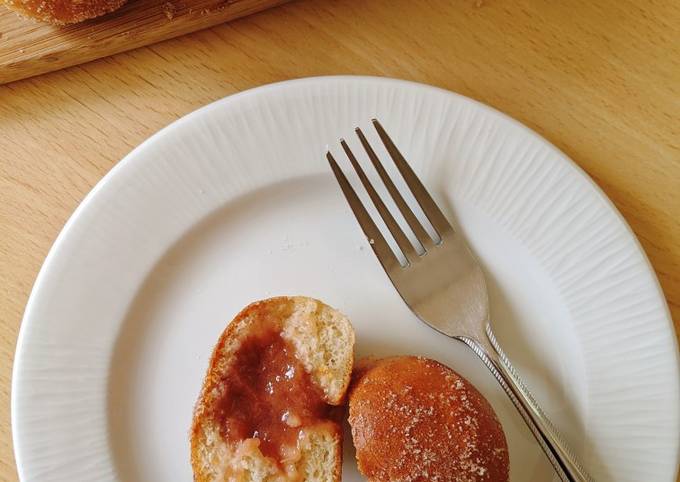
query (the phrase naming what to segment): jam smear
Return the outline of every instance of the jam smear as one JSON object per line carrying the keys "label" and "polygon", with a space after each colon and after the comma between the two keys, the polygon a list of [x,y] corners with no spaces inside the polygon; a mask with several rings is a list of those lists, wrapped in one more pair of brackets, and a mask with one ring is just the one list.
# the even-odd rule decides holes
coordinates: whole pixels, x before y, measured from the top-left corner
{"label": "jam smear", "polygon": [[336,417],[334,408],[324,402],[321,391],[311,380],[301,363],[295,358],[294,349],[281,335],[280,328],[267,329],[245,338],[235,355],[235,359],[223,380],[224,394],[217,404],[218,422],[224,438],[235,443],[248,438],[259,438],[261,454],[272,458],[280,464],[284,461],[286,448],[296,448],[300,431],[304,428]]}

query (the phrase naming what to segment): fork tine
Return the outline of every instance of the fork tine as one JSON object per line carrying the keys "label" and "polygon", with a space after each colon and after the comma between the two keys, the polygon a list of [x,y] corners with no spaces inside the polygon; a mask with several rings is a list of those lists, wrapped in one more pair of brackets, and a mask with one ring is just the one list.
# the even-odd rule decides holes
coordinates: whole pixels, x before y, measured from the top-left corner
{"label": "fork tine", "polygon": [[404,233],[378,194],[359,163],[344,139],[341,139],[341,145],[354,169],[357,173],[372,202],[388,228],[408,262],[413,261],[417,259],[417,254],[413,246]]}
{"label": "fork tine", "polygon": [[388,273],[395,267],[400,265],[399,261],[394,254],[381,233],[364,207],[359,198],[330,152],[327,152],[326,156],[337,181],[352,211],[374,252],[383,267]]}
{"label": "fork tine", "polygon": [[430,236],[425,230],[401,195],[387,172],[363,133],[360,128],[356,128],[355,131],[368,156],[395,203],[418,240],[426,251],[428,247],[433,244]]}
{"label": "fork tine", "polygon": [[454,230],[437,205],[405,159],[377,119],[373,119],[372,122],[380,138],[401,174],[421,208],[442,240],[446,234]]}

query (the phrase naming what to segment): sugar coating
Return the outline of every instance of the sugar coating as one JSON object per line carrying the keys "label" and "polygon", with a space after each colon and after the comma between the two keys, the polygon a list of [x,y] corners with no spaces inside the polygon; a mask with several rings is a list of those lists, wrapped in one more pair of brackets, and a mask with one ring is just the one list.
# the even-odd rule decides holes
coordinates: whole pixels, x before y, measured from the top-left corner
{"label": "sugar coating", "polygon": [[34,19],[59,25],[80,22],[84,20],[100,16],[121,7],[127,0],[5,0],[5,5],[23,15]]}
{"label": "sugar coating", "polygon": [[476,389],[453,370],[435,361],[420,357],[396,357],[379,361],[366,371],[355,384],[350,397],[350,420],[360,471],[373,482],[418,482],[423,481],[446,482],[506,482],[508,478],[508,450],[502,428],[490,405]]}

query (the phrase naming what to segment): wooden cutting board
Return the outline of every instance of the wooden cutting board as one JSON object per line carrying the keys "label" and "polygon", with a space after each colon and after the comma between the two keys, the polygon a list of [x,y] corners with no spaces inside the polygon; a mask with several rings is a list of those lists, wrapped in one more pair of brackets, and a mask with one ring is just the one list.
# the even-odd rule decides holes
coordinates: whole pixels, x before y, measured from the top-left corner
{"label": "wooden cutting board", "polygon": [[64,68],[157,42],[218,24],[284,3],[289,0],[131,0],[117,11],[100,18],[74,25],[60,27],[39,23],[21,17],[0,5],[0,84]]}

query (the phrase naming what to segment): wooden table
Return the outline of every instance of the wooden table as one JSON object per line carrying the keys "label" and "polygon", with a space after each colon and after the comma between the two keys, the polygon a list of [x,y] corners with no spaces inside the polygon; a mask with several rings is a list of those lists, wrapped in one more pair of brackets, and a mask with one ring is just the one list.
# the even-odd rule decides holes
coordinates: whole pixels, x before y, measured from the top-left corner
{"label": "wooden table", "polygon": [[126,153],[160,128],[196,108],[227,95],[262,84],[298,77],[332,74],[366,74],[404,78],[440,86],[485,102],[525,123],[563,150],[594,178],[626,218],[648,254],[667,297],[677,330],[680,319],[680,41],[680,3],[675,0],[640,1],[616,0],[555,2],[550,0],[436,0],[302,0],[225,25],[71,69],[0,87],[0,361],[0,480],[17,480],[12,450],[9,406],[12,359],[23,309],[37,273],[51,245],[67,218],[95,183]]}

